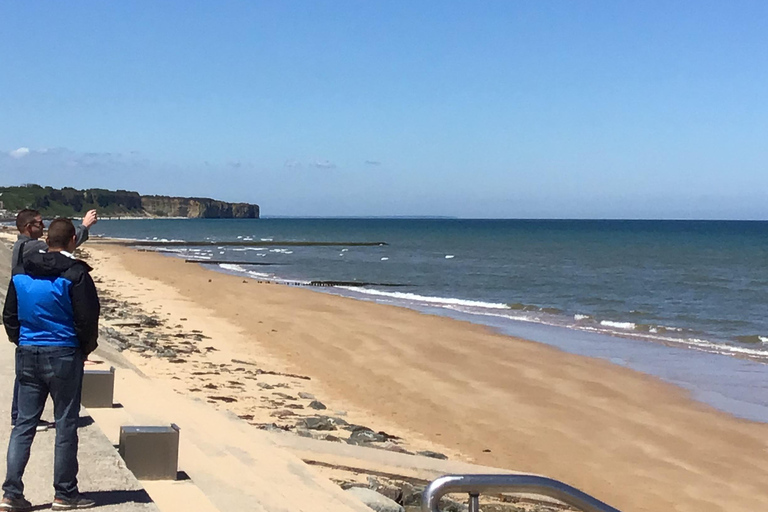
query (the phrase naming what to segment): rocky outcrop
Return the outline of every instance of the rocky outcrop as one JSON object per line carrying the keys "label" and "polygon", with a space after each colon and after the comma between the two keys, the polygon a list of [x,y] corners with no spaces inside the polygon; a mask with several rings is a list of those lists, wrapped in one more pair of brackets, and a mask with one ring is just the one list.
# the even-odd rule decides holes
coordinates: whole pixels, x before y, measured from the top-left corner
{"label": "rocky outcrop", "polygon": [[243,203],[229,203],[206,198],[191,198],[160,196],[141,196],[141,207],[148,215],[164,217],[211,218],[259,218],[259,205]]}

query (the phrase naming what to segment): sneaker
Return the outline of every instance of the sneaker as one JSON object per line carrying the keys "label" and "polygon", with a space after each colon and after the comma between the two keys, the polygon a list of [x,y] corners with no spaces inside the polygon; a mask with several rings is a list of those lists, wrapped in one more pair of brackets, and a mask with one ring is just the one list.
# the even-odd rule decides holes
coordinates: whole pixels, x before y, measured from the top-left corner
{"label": "sneaker", "polygon": [[19,512],[25,511],[30,509],[32,505],[29,501],[22,497],[16,498],[12,498],[4,497],[0,503],[0,510],[4,511]]}
{"label": "sneaker", "polygon": [[44,420],[40,420],[37,425],[36,427],[36,431],[39,432],[44,432],[48,430],[52,427],[53,423],[50,423]]}
{"label": "sneaker", "polygon": [[85,498],[81,495],[78,495],[72,498],[55,498],[52,504],[52,510],[72,510],[90,508],[95,506],[95,501]]}

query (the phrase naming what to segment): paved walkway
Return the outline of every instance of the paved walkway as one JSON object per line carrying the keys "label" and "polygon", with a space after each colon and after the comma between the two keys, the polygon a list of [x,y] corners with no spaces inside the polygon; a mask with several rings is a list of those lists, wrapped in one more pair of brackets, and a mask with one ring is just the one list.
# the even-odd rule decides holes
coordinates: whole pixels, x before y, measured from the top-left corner
{"label": "paved walkway", "polygon": [[[79,459],[80,463],[79,482],[80,490],[88,497],[97,501],[98,506],[95,510],[136,512],[140,511],[157,512],[158,509],[142,486],[125,466],[114,447],[84,409],[81,416]],[[39,432],[33,444],[31,456],[24,478],[26,496],[34,505],[33,510],[49,509],[53,496],[52,476],[55,431]],[[5,477],[5,455],[10,434],[10,412],[14,375],[14,345],[7,341],[4,330],[0,328],[0,451],[3,455],[0,467],[0,479]],[[9,277],[10,252],[6,244],[0,243],[0,304],[4,303]],[[50,400],[44,418],[53,418]]]}

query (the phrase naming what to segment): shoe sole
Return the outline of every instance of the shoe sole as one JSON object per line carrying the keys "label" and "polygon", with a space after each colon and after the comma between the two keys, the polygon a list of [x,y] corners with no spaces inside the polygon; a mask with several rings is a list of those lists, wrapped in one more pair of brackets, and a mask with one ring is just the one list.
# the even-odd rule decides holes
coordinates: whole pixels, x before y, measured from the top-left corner
{"label": "shoe sole", "polygon": [[97,505],[94,503],[82,506],[67,506],[63,505],[59,506],[52,505],[51,509],[59,511],[78,510],[86,509],[91,508],[93,508]]}

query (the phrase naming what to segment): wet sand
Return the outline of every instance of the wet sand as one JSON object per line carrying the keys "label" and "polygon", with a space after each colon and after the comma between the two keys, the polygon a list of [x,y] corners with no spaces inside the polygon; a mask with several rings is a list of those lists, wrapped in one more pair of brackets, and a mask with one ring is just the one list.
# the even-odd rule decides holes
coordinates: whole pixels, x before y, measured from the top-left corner
{"label": "wet sand", "polygon": [[[299,391],[317,396],[330,411],[343,412],[344,419],[401,437],[404,450],[432,449],[469,462],[547,475],[574,485],[624,511],[768,511],[768,425],[736,419],[690,399],[685,391],[639,373],[599,360],[564,353],[551,347],[502,335],[469,323],[282,285],[265,284],[215,272],[170,257],[90,242],[87,248],[101,289],[166,320],[165,329],[181,328],[204,335],[196,345],[198,353],[160,358],[125,350],[145,372],[173,381],[179,392],[200,393],[200,382],[226,389],[237,401],[208,400],[217,406],[229,408],[258,425],[261,415],[279,422],[274,413],[292,399],[259,406],[246,398],[257,391],[230,383],[248,381],[230,374],[248,367],[231,360],[246,361],[263,370],[310,378],[275,376],[275,384],[285,383],[292,397]],[[207,372],[214,364],[226,371]],[[261,397],[276,391],[260,388]]]}

